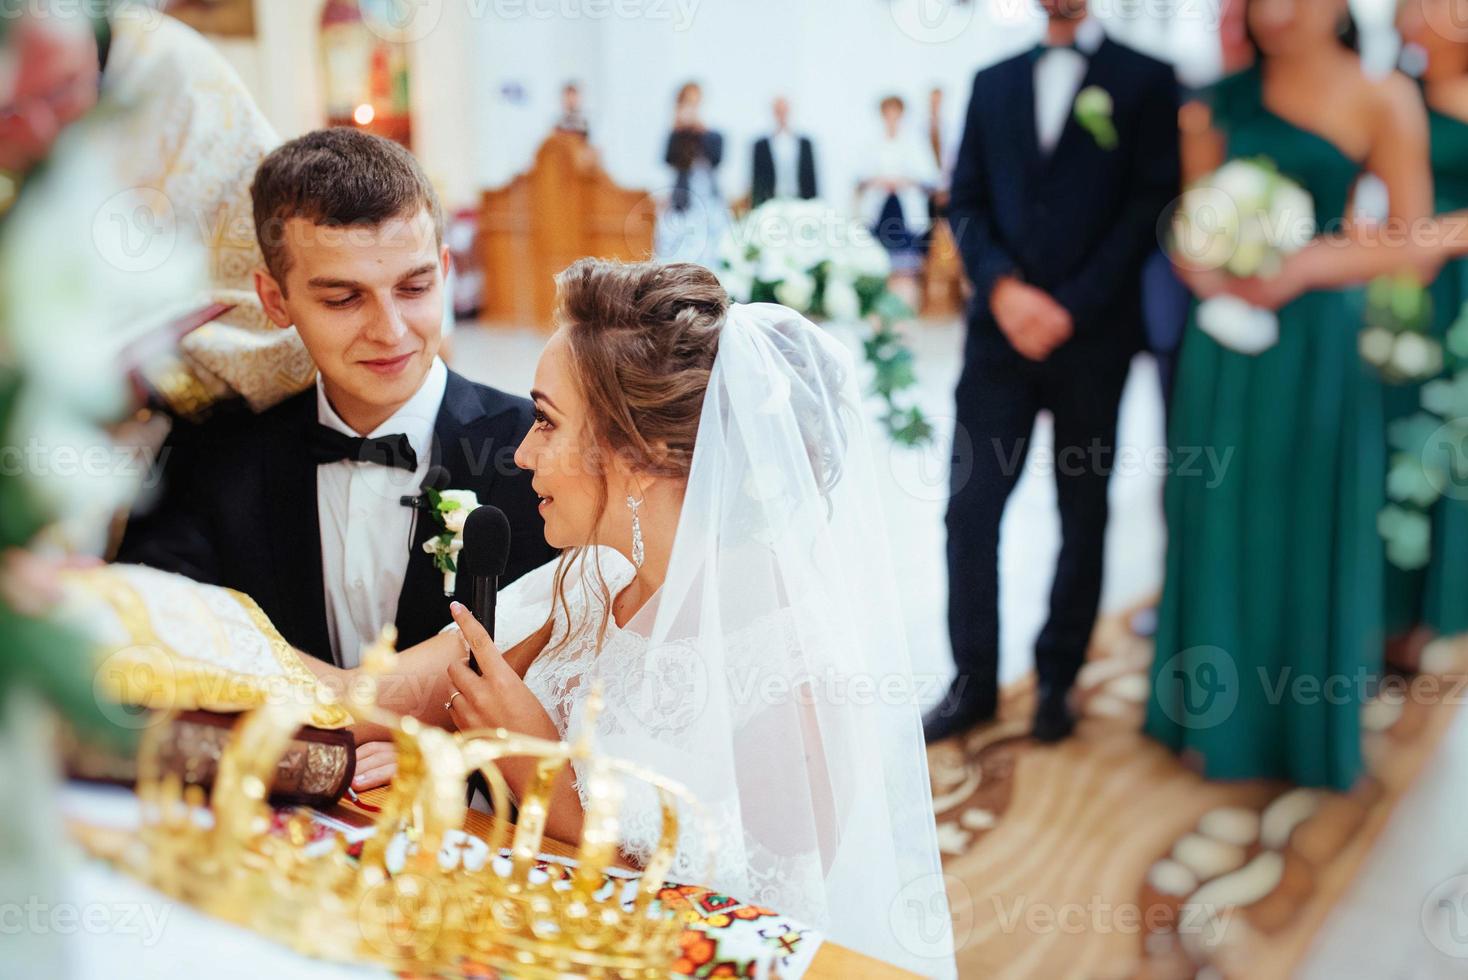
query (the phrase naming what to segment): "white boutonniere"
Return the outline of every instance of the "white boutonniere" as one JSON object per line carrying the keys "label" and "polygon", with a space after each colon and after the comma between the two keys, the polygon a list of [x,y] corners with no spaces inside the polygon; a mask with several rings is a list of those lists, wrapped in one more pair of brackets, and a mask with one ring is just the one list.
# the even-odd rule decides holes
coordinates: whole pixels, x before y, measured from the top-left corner
{"label": "white boutonniere", "polygon": [[1103,150],[1114,150],[1120,141],[1113,121],[1114,103],[1109,93],[1098,85],[1091,85],[1079,92],[1074,102],[1073,113],[1076,120],[1092,137]]}
{"label": "white boutonniere", "polygon": [[457,556],[463,546],[462,532],[469,513],[480,506],[477,496],[473,491],[461,490],[438,490],[426,488],[431,514],[443,529],[440,534],[424,542],[422,550],[433,556],[434,564],[444,574],[444,594],[451,597],[455,591],[457,566]]}

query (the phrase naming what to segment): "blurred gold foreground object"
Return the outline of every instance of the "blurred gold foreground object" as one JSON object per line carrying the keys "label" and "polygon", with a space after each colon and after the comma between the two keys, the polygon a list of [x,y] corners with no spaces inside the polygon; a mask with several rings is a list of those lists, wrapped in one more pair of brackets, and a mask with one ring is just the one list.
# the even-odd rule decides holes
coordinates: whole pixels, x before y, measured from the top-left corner
{"label": "blurred gold foreground object", "polygon": [[[594,754],[585,736],[573,744],[524,737],[502,729],[452,733],[377,708],[375,678],[393,655],[394,632],[390,627],[364,654],[368,682],[345,707],[359,721],[372,721],[391,728],[399,757],[398,773],[384,795],[359,859],[351,858],[341,837],[309,849],[311,821],[303,812],[289,818],[284,833],[273,831],[267,781],[294,733],[316,706],[299,700],[264,705],[245,716],[221,759],[207,820],[200,820],[204,792],[160,771],[160,724],[150,726],[139,752],[140,831],[107,857],[150,885],[217,917],[271,937],[306,955],[346,962],[372,962],[397,970],[455,970],[465,959],[528,978],[570,975],[666,977],[677,954],[681,922],[657,902],[679,840],[679,802],[706,827],[698,802],[682,787],[635,765]],[[484,773],[497,814],[509,813],[509,790],[495,762],[509,756],[538,758],[536,776],[520,801],[518,823],[497,820],[489,824],[489,859],[475,871],[463,865],[464,850],[444,846],[446,833],[466,827],[465,780],[476,771]],[[582,842],[572,855],[578,863],[563,875],[537,871],[551,787],[558,773],[576,760],[588,795]],[[606,877],[618,858],[618,818],[625,777],[647,783],[658,792],[662,813],[662,837],[639,880]],[[597,691],[588,700],[587,732],[603,702]],[[717,842],[704,831],[710,872]]]}

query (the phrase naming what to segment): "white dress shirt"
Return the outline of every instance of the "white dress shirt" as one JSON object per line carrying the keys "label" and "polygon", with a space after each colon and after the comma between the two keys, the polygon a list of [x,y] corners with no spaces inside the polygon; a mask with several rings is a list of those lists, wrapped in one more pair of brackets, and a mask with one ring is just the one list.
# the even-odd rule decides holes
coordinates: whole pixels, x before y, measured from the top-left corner
{"label": "white dress shirt", "polygon": [[775,198],[790,199],[799,198],[799,141],[793,132],[787,129],[770,135],[769,141],[774,173],[774,194]]}
{"label": "white dress shirt", "polygon": [[1057,146],[1073,108],[1075,98],[1086,75],[1090,59],[1105,40],[1104,28],[1093,17],[1087,17],[1077,26],[1075,51],[1069,48],[1052,48],[1044,52],[1036,62],[1034,78],[1036,122],[1039,146],[1042,154],[1049,156]]}
{"label": "white dress shirt", "polygon": [[[400,502],[404,495],[417,495],[430,467],[433,433],[446,388],[447,368],[436,358],[418,391],[390,418],[367,435],[371,438],[404,433],[419,460],[415,472],[373,463],[343,461],[317,466],[317,499],[327,627],[335,664],[345,667],[358,666],[363,645],[372,642],[384,626],[394,622],[409,557],[414,511]],[[330,405],[319,377],[316,384],[319,423],[348,435],[357,436]]]}

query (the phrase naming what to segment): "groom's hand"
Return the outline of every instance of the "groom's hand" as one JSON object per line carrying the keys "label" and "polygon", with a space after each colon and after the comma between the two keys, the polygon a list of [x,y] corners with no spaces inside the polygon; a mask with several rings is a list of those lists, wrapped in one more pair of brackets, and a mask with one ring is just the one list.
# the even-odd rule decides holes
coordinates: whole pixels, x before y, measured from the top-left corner
{"label": "groom's hand", "polygon": [[990,308],[1000,328],[1013,348],[1024,357],[1037,362],[1046,360],[1056,348],[1070,339],[1074,330],[1071,316],[1063,306],[1042,290],[1011,277],[1004,277],[997,282],[990,297]]}
{"label": "groom's hand", "polygon": [[354,791],[361,792],[389,784],[397,770],[397,755],[395,745],[392,741],[369,741],[356,747],[356,767],[351,786]]}

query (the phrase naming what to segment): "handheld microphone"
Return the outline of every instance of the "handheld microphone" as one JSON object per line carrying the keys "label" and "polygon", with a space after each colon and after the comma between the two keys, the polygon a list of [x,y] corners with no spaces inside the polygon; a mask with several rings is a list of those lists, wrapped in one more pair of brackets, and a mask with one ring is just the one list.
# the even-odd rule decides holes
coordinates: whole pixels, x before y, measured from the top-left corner
{"label": "handheld microphone", "polygon": [[[499,578],[504,574],[508,563],[511,535],[508,519],[502,510],[490,505],[483,505],[470,512],[463,529],[463,546],[458,556],[455,598],[469,609],[491,636],[495,635],[496,604]],[[477,675],[482,672],[471,650],[469,664]]]}

